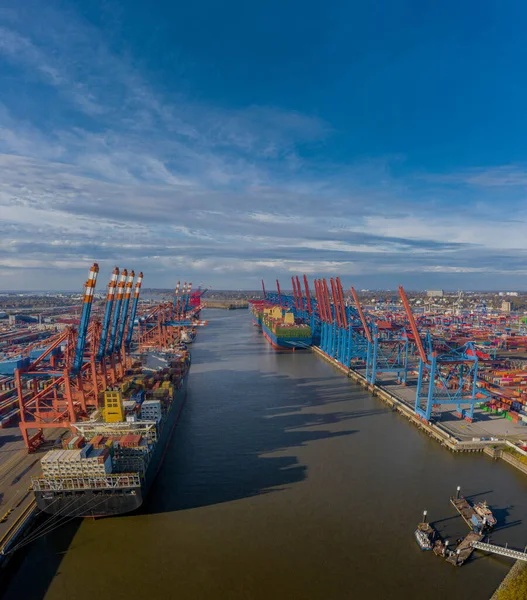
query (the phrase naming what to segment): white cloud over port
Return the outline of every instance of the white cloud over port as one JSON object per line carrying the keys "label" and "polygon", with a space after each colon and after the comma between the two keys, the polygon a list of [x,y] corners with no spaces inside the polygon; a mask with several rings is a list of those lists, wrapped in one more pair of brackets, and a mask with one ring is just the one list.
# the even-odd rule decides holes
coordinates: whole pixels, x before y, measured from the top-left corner
{"label": "white cloud over port", "polygon": [[401,274],[411,285],[484,286],[489,274],[509,277],[508,282],[523,274],[527,247],[524,234],[527,214],[523,207],[527,168],[521,165],[507,165],[458,173],[393,175],[391,164],[404,162],[404,157],[365,158],[350,164],[329,164],[311,147],[333,135],[332,126],[317,117],[272,106],[250,106],[234,110],[195,102],[183,95],[167,97],[127,59],[112,52],[98,30],[70,12],[65,16],[46,6],[40,16],[50,27],[17,18],[17,12],[0,13],[0,56],[28,87],[37,86],[40,92],[22,111],[14,94],[5,94],[0,109],[0,266],[4,289],[68,288],[81,286],[90,261],[98,260],[109,271],[116,264],[145,271],[147,286],[171,286],[175,280],[197,277],[217,287],[258,287],[260,279],[302,273],[313,275],[338,274],[366,285],[393,286]]}

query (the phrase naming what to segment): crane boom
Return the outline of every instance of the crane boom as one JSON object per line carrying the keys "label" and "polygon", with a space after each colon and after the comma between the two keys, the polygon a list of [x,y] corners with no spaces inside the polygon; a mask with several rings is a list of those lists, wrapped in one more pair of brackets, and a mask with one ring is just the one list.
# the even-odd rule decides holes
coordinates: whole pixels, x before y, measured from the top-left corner
{"label": "crane boom", "polygon": [[364,330],[365,335],[368,341],[372,343],[373,341],[369,327],[361,306],[358,296],[353,286],[349,289],[351,289],[351,293],[355,302]]}
{"label": "crane boom", "polygon": [[306,275],[304,273],[303,279],[304,277],[304,282],[306,297],[307,309],[309,314],[312,314],[312,308],[310,294],[308,282]]}
{"label": "crane boom", "polygon": [[342,325],[340,312],[336,290],[335,283],[333,278],[330,278],[330,282],[332,293],[333,303],[337,324],[340,328]]}
{"label": "crane boom", "polygon": [[77,339],[75,355],[73,367],[73,373],[76,374],[80,372],[83,364],[85,346],[94,293],[97,277],[99,270],[98,264],[94,263],[90,270],[88,280],[85,285],[85,290],[83,308],[81,316]]}
{"label": "crane boom", "polygon": [[319,317],[321,321],[326,322],[327,320],[324,303],[322,295],[321,283],[320,280],[315,279],[314,281],[316,298],[317,298],[317,305],[318,309]]}
{"label": "crane boom", "polygon": [[115,343],[118,330],[118,327],[125,285],[128,273],[126,269],[124,269],[121,274],[117,288],[117,296],[113,316],[109,344],[108,343],[107,354],[109,355],[113,353],[115,348]]}
{"label": "crane boom", "polygon": [[298,311],[298,302],[297,297],[296,284],[294,278],[294,276],[291,277],[291,278],[293,289],[293,294],[295,307]]}
{"label": "crane boom", "polygon": [[342,324],[345,329],[348,325],[345,305],[344,302],[344,298],[342,286],[339,276],[338,278],[337,276],[336,281],[337,293],[341,312]]}
{"label": "crane boom", "polygon": [[323,296],[327,318],[327,322],[333,324],[333,315],[332,313],[329,292],[326,279],[323,279],[322,282],[323,292]]}
{"label": "crane boom", "polygon": [[134,328],[135,324],[135,320],[139,298],[142,281],[144,273],[140,272],[136,282],[130,317],[129,325],[125,343],[126,348],[130,347]]}
{"label": "crane boom", "polygon": [[173,304],[174,310],[178,311],[177,310],[177,303],[179,295],[180,283],[180,281],[178,281],[175,288]]}
{"label": "crane boom", "polygon": [[299,278],[300,277],[296,276],[296,281],[298,293],[299,303],[299,310],[303,312],[304,310],[304,304],[302,295],[302,291]]}
{"label": "crane boom", "polygon": [[128,317],[128,310],[130,302],[132,292],[133,282],[135,275],[133,269],[128,276],[125,288],[124,300],[122,310],[122,314],[119,329],[116,347],[119,351],[121,348]]}
{"label": "crane boom", "polygon": [[399,294],[403,303],[407,316],[418,350],[421,359],[424,363],[428,363],[426,355],[413,314],[409,303],[404,290],[402,286],[399,286]]}
{"label": "crane boom", "polygon": [[103,321],[101,334],[98,351],[96,359],[100,362],[104,356],[110,327],[113,305],[115,297],[115,292],[117,284],[117,280],[119,275],[119,268],[116,266],[112,273],[108,288],[105,311]]}

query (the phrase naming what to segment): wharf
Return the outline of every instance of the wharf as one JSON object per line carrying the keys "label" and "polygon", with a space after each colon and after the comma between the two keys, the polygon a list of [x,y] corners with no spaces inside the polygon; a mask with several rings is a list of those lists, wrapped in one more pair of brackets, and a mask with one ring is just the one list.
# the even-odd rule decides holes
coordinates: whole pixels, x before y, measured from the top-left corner
{"label": "wharf", "polygon": [[[506,444],[503,439],[491,440],[487,438],[499,436],[499,428],[503,426],[503,419],[498,417],[490,422],[485,412],[486,421],[481,423],[475,420],[472,424],[446,413],[441,413],[442,423],[431,423],[418,416],[414,411],[415,397],[415,386],[413,381],[409,381],[407,386],[397,383],[386,374],[380,373],[374,386],[366,380],[363,369],[347,368],[325,353],[319,347],[313,346],[313,351],[354,381],[381,399],[389,406],[452,452],[482,452],[486,450],[489,455],[494,452],[494,447]],[[518,428],[524,437],[526,430]],[[507,427],[512,427],[511,423],[507,421]],[[511,438],[521,435],[515,433]]]}
{"label": "wharf", "polygon": [[[28,454],[18,427],[11,427],[4,429],[0,429],[0,520],[4,517],[4,522],[0,524],[0,566],[4,563],[5,555],[12,543],[23,534],[37,512],[33,494],[30,488],[31,482],[31,477],[40,474],[40,458],[49,448],[44,449],[40,452]],[[54,429],[46,431],[48,439],[55,439],[63,433],[64,429]]]}
{"label": "wharf", "polygon": [[477,516],[474,510],[463,496],[458,497],[460,498],[450,497],[450,502],[456,509],[471,530],[473,529],[474,525],[472,518],[475,514],[477,518]]}
{"label": "wharf", "polygon": [[484,536],[473,532],[469,532],[456,548],[445,560],[455,566],[462,566],[471,555],[474,550],[473,543],[481,541]]}

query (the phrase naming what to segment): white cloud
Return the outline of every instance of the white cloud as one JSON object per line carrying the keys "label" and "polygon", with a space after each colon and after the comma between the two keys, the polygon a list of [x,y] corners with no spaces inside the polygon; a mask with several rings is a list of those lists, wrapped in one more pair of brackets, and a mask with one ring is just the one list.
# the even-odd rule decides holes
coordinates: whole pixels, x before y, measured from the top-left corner
{"label": "white cloud", "polygon": [[[70,13],[65,17],[45,5],[39,18],[49,26],[43,28],[9,14],[0,28],[0,54],[18,71],[30,90],[33,83],[45,84],[49,106],[40,107],[40,95],[31,105],[36,115],[56,105],[65,108],[54,112],[52,123],[20,114],[17,99],[5,94],[0,109],[0,249],[0,263],[5,287],[32,287],[46,281],[56,287],[71,287],[70,278],[84,279],[86,264],[95,259],[143,269],[151,285],[172,284],[174,277],[190,279],[192,270],[213,278],[217,286],[229,282],[256,283],[262,275],[293,274],[363,276],[402,273],[455,274],[520,273],[526,248],[524,236],[527,214],[519,207],[511,222],[495,201],[504,192],[524,186],[527,175],[518,165],[437,176],[422,174],[393,178],[389,164],[404,161],[400,156],[329,165],[307,157],[302,148],[333,134],[330,125],[315,117],[275,107],[251,106],[235,110],[196,103],[180,95],[174,100],[155,90],[129,61],[111,52],[100,32]],[[457,200],[460,186],[483,196],[472,199],[472,210]]]}

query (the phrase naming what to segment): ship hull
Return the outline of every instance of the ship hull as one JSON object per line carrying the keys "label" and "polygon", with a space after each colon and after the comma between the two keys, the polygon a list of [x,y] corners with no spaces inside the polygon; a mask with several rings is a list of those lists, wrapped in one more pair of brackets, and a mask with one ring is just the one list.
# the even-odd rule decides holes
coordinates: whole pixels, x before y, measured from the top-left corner
{"label": "ship hull", "polygon": [[175,392],[173,401],[151,459],[144,479],[140,487],[124,487],[113,489],[94,489],[54,491],[34,491],[37,507],[42,511],[51,515],[59,513],[71,517],[100,517],[113,516],[133,512],[141,506],[151,487],[158,473],[163,461],[171,438],[178,421],[186,399],[188,373],[182,382],[180,389]]}
{"label": "ship hull", "polygon": [[59,514],[70,517],[99,517],[119,515],[135,511],[142,505],[144,496],[143,488],[126,488],[118,490],[94,490],[51,492],[35,492],[36,506],[42,511],[50,515]]}
{"label": "ship hull", "polygon": [[278,337],[262,322],[262,332],[264,336],[275,350],[285,351],[292,351],[309,348],[312,344],[312,337],[292,338],[294,337]]}
{"label": "ship hull", "polygon": [[428,551],[432,550],[432,545],[428,539],[427,537],[426,541],[425,541],[421,539],[417,530],[413,533],[417,543],[422,551]]}

